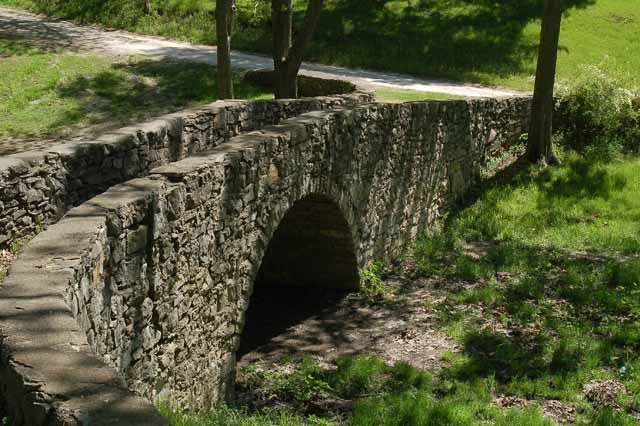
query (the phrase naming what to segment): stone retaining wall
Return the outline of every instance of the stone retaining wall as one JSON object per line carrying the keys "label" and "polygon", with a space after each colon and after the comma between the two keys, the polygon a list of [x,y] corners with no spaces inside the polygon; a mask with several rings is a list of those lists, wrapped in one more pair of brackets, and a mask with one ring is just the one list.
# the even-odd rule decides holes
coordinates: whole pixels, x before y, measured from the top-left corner
{"label": "stone retaining wall", "polygon": [[[349,109],[309,113],[274,126],[239,136],[205,153],[154,169],[149,176],[120,184],[69,212],[62,221],[34,238],[26,247],[0,289],[0,411],[31,425],[68,424],[103,424],[105,413],[127,425],[152,424],[153,406],[141,402],[127,388],[149,399],[167,399],[192,408],[205,408],[231,393],[234,376],[235,358],[253,285],[272,238],[278,232],[275,256],[286,266],[301,249],[293,237],[305,232],[330,246],[335,239],[337,251],[355,259],[335,269],[331,263],[325,265],[328,275],[343,278],[374,259],[393,259],[444,214],[449,206],[473,184],[486,157],[517,139],[526,128],[530,99],[511,99],[364,105]],[[320,202],[332,220],[313,218]],[[281,233],[281,225],[294,227]],[[288,212],[295,218],[283,221]],[[299,220],[306,215],[313,221]]]}
{"label": "stone retaining wall", "polygon": [[28,152],[0,157],[0,249],[9,247],[13,242],[31,236],[62,217],[65,211],[104,191],[114,185],[136,177],[145,176],[151,169],[214,147],[239,133],[278,123],[283,120],[309,111],[330,109],[339,106],[350,106],[373,100],[373,94],[363,91],[357,91],[351,94],[339,96],[277,101],[233,101],[217,102],[205,107],[164,116],[141,125],[123,128],[88,142],[75,142],[52,147],[45,150]]}
{"label": "stone retaining wall", "polygon": [[[299,74],[297,78],[298,90],[298,95],[302,97],[309,96],[330,96],[338,94],[351,93],[358,90],[357,85],[345,80],[320,78],[309,75]],[[275,75],[273,70],[269,69],[257,70],[248,71],[244,74],[243,79],[246,83],[262,88],[269,91],[273,91],[274,87]]]}

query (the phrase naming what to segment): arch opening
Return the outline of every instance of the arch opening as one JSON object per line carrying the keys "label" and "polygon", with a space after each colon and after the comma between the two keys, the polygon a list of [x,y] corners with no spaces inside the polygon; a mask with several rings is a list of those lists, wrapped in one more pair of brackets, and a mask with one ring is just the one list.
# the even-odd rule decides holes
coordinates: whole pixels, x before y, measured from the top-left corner
{"label": "arch opening", "polygon": [[310,318],[317,317],[338,303],[349,293],[358,289],[359,278],[356,254],[350,228],[338,205],[327,197],[312,194],[296,202],[287,212],[270,240],[254,283],[254,288],[246,315],[245,325],[238,354],[239,359],[254,352],[268,353],[274,349],[293,352],[304,351],[306,342],[289,342],[290,349],[286,344],[275,343],[286,330]]}
{"label": "arch opening", "polygon": [[359,280],[356,256],[350,228],[337,204],[324,196],[311,195],[296,202],[285,215],[275,232],[268,246],[255,282],[255,288],[266,287],[283,287],[328,288],[348,290],[358,289]]}

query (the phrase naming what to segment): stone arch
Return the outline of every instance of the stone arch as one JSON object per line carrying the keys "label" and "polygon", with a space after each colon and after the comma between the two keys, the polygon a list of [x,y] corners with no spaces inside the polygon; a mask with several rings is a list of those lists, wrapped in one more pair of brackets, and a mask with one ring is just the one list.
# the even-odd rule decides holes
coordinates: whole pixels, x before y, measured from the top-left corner
{"label": "stone arch", "polygon": [[349,290],[356,290],[359,285],[358,260],[351,228],[339,205],[328,196],[317,193],[313,193],[298,200],[291,206],[279,223],[267,246],[254,282],[254,288],[263,286],[278,287],[292,287],[333,288]]}

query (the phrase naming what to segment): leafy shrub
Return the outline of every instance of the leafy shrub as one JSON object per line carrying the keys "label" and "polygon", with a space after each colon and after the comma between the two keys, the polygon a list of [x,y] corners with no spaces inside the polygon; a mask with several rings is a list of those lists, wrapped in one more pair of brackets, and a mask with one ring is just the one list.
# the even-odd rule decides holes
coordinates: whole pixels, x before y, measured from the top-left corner
{"label": "leafy shrub", "polygon": [[631,90],[625,89],[623,84],[612,73],[606,63],[584,66],[584,74],[575,83],[566,89],[559,106],[560,131],[564,137],[564,144],[573,149],[590,154],[597,158],[611,158],[622,152],[640,152],[640,94]]}
{"label": "leafy shrub", "polygon": [[391,291],[386,285],[382,277],[383,271],[383,265],[379,263],[373,263],[360,272],[360,292],[369,302],[373,303],[382,301],[388,297]]}
{"label": "leafy shrub", "polygon": [[308,401],[315,397],[326,395],[331,392],[331,387],[323,378],[322,370],[313,360],[305,358],[299,368],[295,370],[292,374],[288,375],[282,384],[280,391],[284,396],[297,401]]}

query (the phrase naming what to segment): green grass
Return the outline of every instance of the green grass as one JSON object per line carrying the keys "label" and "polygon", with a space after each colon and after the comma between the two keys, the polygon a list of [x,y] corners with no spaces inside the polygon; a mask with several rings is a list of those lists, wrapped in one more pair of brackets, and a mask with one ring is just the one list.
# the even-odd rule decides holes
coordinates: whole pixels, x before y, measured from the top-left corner
{"label": "green grass", "polygon": [[387,89],[376,89],[376,96],[377,100],[385,102],[408,102],[430,100],[449,100],[464,99],[464,97],[444,93],[430,92],[420,92],[407,90]]}
{"label": "green grass", "polygon": [[566,166],[541,170],[533,169],[527,174],[518,175],[515,182],[505,186],[497,186],[484,193],[480,201],[458,215],[451,231],[461,239],[501,241],[533,247],[564,251],[578,250],[612,254],[640,253],[640,200],[638,196],[640,189],[640,160],[635,158],[609,163],[602,163],[569,153],[565,158]]}
{"label": "green grass", "polygon": [[[551,426],[536,409],[499,409],[491,404],[492,383],[477,382],[469,384],[436,381],[433,375],[422,372],[403,362],[390,366],[373,355],[356,355],[340,358],[335,369],[323,369],[309,359],[293,365],[285,361],[286,372],[271,372],[250,367],[241,372],[243,386],[262,392],[274,401],[280,401],[273,407],[254,410],[221,406],[208,413],[192,415],[172,410],[166,405],[160,405],[161,411],[174,426],[261,425],[373,426],[478,425]],[[351,418],[294,414],[304,412],[308,402],[325,398],[341,401],[356,400]],[[296,410],[277,408],[283,406],[294,407]]]}
{"label": "green grass", "polygon": [[[74,53],[38,42],[17,38],[0,38],[0,50],[2,57],[0,64],[0,139],[15,139],[49,137],[64,137],[77,134],[87,128],[102,131],[107,127],[116,127],[139,121],[168,112],[215,101],[217,91],[215,77],[215,68],[206,64],[158,61],[135,57],[115,59]],[[247,85],[237,75],[234,83],[237,98],[252,99],[267,99],[273,97],[260,89]],[[421,99],[429,96],[412,93],[406,94],[401,91],[381,91],[383,98],[393,100]]]}
{"label": "green grass", "polygon": [[[630,392],[620,403],[629,414],[640,409],[640,260],[640,161],[637,157],[611,163],[601,163],[568,153],[563,167],[547,169],[531,168],[521,171],[507,183],[498,179],[482,191],[475,202],[452,216],[442,230],[421,240],[415,254],[419,271],[424,275],[476,283],[470,288],[449,293],[446,304],[434,307],[440,318],[442,330],[456,338],[464,348],[464,353],[452,356],[452,366],[442,374],[450,380],[467,383],[477,380],[495,380],[497,392],[532,399],[558,399],[581,408],[582,419],[590,424],[633,424],[630,417],[621,414],[618,423],[605,423],[607,414],[588,405],[581,396],[583,385],[594,379],[619,378]],[[482,258],[471,257],[468,246],[480,243],[488,250]],[[509,336],[499,330],[483,327],[489,321],[515,333]]]}
{"label": "green grass", "polygon": [[[212,102],[216,100],[215,68],[204,64],[156,61],[137,58],[115,59],[57,51],[49,52],[41,46],[25,40],[0,38],[0,49],[4,57],[0,62],[0,138],[25,138],[51,136],[63,136],[77,132],[81,128],[93,126],[119,126],[178,109]],[[271,97],[262,91],[242,83],[236,78],[236,92],[238,97],[254,99]]]}
{"label": "green grass", "polygon": [[263,410],[256,412],[249,412],[247,409],[235,408],[224,405],[211,410],[207,413],[195,414],[190,414],[177,409],[173,409],[168,405],[160,405],[158,408],[163,416],[168,419],[172,426],[333,426],[325,420],[313,416],[307,417],[298,415],[294,413],[284,410]]}
{"label": "green grass", "polygon": [[[316,33],[306,59],[324,63],[391,71],[429,77],[438,77],[522,89],[532,89],[541,13],[542,0],[511,0],[502,2],[461,0],[378,0],[370,7],[363,7],[360,0],[328,0]],[[640,66],[640,0],[569,0],[561,35],[561,50],[558,67],[559,80],[568,82],[581,73],[581,65],[599,63],[607,58],[627,86],[638,87],[640,81],[637,70]],[[113,27],[215,45],[214,0],[191,1],[153,0],[154,12],[145,16],[140,3],[129,0],[111,0],[106,6],[98,0],[55,2],[39,0],[0,0],[0,4],[23,7],[85,22],[99,22]],[[240,0],[237,29],[234,39],[234,48],[270,54],[271,38],[269,31],[269,3]],[[295,20],[300,24],[306,1],[296,3],[298,13]]]}

